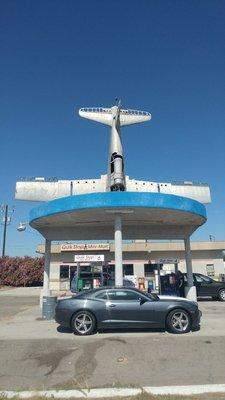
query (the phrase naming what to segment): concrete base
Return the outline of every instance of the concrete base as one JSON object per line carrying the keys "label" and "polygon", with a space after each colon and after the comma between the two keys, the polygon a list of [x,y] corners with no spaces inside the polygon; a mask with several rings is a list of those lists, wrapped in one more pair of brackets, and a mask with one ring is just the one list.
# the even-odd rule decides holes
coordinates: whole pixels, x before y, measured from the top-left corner
{"label": "concrete base", "polygon": [[196,287],[194,286],[190,286],[192,287],[187,286],[186,288],[185,286],[185,297],[190,300],[193,301],[197,301],[197,296]]}
{"label": "concrete base", "polygon": [[43,306],[43,297],[46,296],[50,296],[51,294],[50,290],[47,290],[42,288],[40,292],[40,297],[39,302],[41,310]]}
{"label": "concrete base", "polygon": [[55,309],[57,301],[57,297],[53,296],[43,296],[42,316],[43,319],[50,320],[54,319],[55,315]]}

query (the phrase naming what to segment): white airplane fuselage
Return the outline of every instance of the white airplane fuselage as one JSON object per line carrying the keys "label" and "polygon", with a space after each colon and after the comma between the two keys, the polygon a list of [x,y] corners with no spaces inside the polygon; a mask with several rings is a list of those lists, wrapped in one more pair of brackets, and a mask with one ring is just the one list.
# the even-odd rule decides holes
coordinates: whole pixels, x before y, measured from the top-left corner
{"label": "white airplane fuselage", "polygon": [[107,191],[122,191],[126,190],[125,177],[124,172],[124,168],[123,151],[120,131],[120,127],[119,108],[115,106],[116,107],[112,107],[112,120],[110,141],[109,150],[108,164],[107,183]]}

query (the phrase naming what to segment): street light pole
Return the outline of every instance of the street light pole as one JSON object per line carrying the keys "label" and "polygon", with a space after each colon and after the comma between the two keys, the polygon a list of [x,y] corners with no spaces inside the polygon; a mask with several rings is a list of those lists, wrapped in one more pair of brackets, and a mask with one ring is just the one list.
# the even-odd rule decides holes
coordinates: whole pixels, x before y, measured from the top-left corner
{"label": "street light pole", "polygon": [[3,218],[4,224],[3,242],[2,251],[2,257],[5,257],[5,252],[6,236],[7,225],[8,215],[8,205],[5,205],[4,209],[5,213]]}
{"label": "street light pole", "polygon": [[7,215],[15,210],[13,209],[9,209],[8,205],[7,204],[5,205],[1,205],[1,211],[4,213],[3,218],[4,229],[3,232],[3,238],[2,253],[2,257],[6,257],[5,256],[6,238],[7,228],[11,221],[11,217]]}

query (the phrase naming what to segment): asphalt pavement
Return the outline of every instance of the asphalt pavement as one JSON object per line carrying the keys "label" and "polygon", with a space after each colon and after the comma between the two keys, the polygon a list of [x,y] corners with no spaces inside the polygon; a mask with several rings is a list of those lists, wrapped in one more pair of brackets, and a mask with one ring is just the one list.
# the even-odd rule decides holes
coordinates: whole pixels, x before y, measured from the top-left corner
{"label": "asphalt pavement", "polygon": [[199,302],[199,306],[203,313],[202,326],[200,331],[182,335],[175,335],[160,331],[134,332],[118,332],[100,333],[87,337],[77,337],[68,329],[61,328],[53,321],[42,321],[38,293],[29,297],[15,291],[8,294],[0,290],[0,352],[1,356],[0,371],[0,390],[28,390],[63,389],[103,387],[140,386],[153,386],[209,384],[225,383],[225,303],[208,301]]}

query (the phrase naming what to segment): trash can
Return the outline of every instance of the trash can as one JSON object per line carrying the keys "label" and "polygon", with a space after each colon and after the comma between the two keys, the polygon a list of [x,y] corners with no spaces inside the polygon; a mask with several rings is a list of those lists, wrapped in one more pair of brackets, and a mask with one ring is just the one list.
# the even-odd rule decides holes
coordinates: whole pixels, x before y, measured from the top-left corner
{"label": "trash can", "polygon": [[57,297],[49,296],[44,296],[43,299],[42,316],[43,319],[49,320],[54,319],[55,315],[55,309],[57,301]]}

